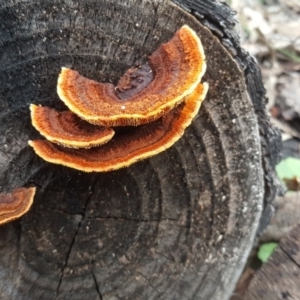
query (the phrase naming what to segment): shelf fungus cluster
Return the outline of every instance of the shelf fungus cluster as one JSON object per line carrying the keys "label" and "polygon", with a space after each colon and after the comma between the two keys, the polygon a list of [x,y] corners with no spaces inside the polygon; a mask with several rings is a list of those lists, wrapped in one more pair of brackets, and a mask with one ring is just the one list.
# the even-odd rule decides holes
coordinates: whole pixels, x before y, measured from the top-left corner
{"label": "shelf fungus cluster", "polygon": [[28,141],[38,156],[49,162],[66,166],[88,172],[105,172],[128,166],[135,162],[157,154],[172,146],[183,134],[186,127],[190,124],[197,113],[208,89],[207,83],[199,83],[206,69],[205,57],[202,45],[197,35],[192,29],[185,25],[177,31],[170,41],[160,46],[149,58],[147,63],[139,67],[133,67],[126,71],[117,86],[107,83],[100,83],[83,77],[76,71],[63,67],[58,79],[57,93],[70,111],[59,112],[47,107],[31,105],[31,117],[33,126],[47,139],[43,140]]}
{"label": "shelf fungus cluster", "polygon": [[14,190],[10,193],[4,194],[6,193],[0,193],[0,225],[14,220],[20,217],[26,213],[30,208],[33,202],[33,199],[35,194],[36,188],[33,187],[29,188],[19,188]]}

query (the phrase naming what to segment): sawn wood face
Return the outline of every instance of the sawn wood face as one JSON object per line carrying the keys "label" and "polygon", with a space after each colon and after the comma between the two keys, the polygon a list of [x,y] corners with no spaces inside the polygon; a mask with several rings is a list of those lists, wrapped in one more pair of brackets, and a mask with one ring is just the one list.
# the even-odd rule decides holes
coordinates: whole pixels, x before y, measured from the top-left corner
{"label": "sawn wood face", "polygon": [[[264,91],[256,65],[250,57],[240,51],[232,29],[234,22],[230,9],[220,2],[196,0],[176,1],[176,5],[169,1],[115,1],[111,0],[91,1],[22,1],[2,0],[0,4],[0,177],[1,194],[22,186],[37,186],[35,200],[29,212],[20,219],[0,227],[0,298],[17,300],[62,299],[228,299],[241,271],[257,230],[264,199],[270,202],[274,191],[272,168],[277,155],[270,157],[268,148],[276,144],[277,134],[271,130],[264,109]],[[81,75],[99,82],[110,82],[116,86],[122,75],[133,65],[143,65],[158,46],[170,40],[178,28],[185,24],[190,25],[201,39],[206,55],[207,68],[203,81],[209,83],[209,92],[197,116],[180,140],[172,147],[160,154],[124,169],[106,173],[87,173],[48,163],[37,157],[26,142],[39,138],[38,134],[30,123],[29,103],[40,104],[63,112],[66,108],[56,94],[57,76],[63,66],[79,71]],[[223,46],[227,39],[232,42],[230,53]],[[212,27],[213,32],[199,23]]]}

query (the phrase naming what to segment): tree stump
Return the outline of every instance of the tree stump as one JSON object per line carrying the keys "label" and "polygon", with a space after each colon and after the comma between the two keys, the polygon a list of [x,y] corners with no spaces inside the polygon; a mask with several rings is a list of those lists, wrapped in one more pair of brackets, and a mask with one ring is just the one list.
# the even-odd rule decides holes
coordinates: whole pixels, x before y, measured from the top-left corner
{"label": "tree stump", "polygon": [[255,300],[257,299],[266,300],[273,299],[271,300],[292,299],[300,299],[299,281],[300,275],[300,268],[299,270],[300,262],[300,224],[298,223],[280,242],[277,248],[269,259],[257,272],[251,282],[246,293],[245,300]]}
{"label": "tree stump", "polygon": [[[280,146],[279,133],[270,125],[265,108],[265,93],[258,68],[251,57],[241,49],[233,28],[235,24],[232,9],[216,1],[106,0],[89,1],[69,0],[64,1],[2,0],[0,4],[0,181],[1,193],[23,186],[37,186],[37,194],[32,208],[24,217],[0,228],[0,299],[56,299],[228,299],[242,270],[260,223],[263,227],[270,208],[276,191],[274,169]],[[125,70],[131,66],[144,63],[149,55],[162,43],[168,41],[184,23],[193,28],[201,38],[207,58],[207,70],[204,80],[210,84],[208,95],[198,115],[180,140],[168,150],[152,158],[114,172],[90,174],[47,163],[36,156],[27,144],[27,140],[36,138],[38,134],[30,124],[29,103],[41,104],[60,109],[64,108],[56,93],[57,78],[62,66],[73,68],[85,76],[96,80],[116,83]]]}

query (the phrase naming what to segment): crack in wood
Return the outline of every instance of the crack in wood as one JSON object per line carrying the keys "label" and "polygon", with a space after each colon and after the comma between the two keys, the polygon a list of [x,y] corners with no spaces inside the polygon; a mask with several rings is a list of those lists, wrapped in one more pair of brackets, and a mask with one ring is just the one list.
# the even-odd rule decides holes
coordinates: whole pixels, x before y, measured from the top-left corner
{"label": "crack in wood", "polygon": [[68,264],[69,258],[72,250],[75,243],[76,238],[80,229],[82,225],[82,223],[85,219],[86,210],[89,203],[94,192],[94,187],[97,180],[97,178],[95,178],[95,179],[91,185],[90,188],[90,194],[87,198],[83,209],[82,218],[78,224],[78,225],[73,238],[69,247],[69,249],[67,253],[64,265],[62,268],[60,277],[58,285],[56,291],[56,299],[59,295],[59,293],[62,282],[64,276],[64,272]]}
{"label": "crack in wood", "polygon": [[172,262],[176,262],[174,258],[175,257],[168,256],[156,250],[155,249],[155,253],[163,257]]}
{"label": "crack in wood", "polygon": [[95,285],[96,290],[100,300],[103,300],[103,297],[100,291],[100,289],[95,275],[93,271],[93,268],[91,268],[91,274],[92,274]]}
{"label": "crack in wood", "polygon": [[287,252],[284,248],[285,245],[283,243],[283,246],[279,244],[279,247],[286,256],[294,263],[295,263],[295,264],[300,270],[300,264],[293,258],[294,257],[290,255],[289,252]]}

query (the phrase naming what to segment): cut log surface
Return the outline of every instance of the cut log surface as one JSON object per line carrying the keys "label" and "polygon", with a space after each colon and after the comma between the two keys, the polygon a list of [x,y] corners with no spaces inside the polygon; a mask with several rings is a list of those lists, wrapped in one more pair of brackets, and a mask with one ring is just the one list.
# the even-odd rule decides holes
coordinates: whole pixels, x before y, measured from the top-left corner
{"label": "cut log surface", "polygon": [[258,300],[256,299],[265,300],[300,299],[300,291],[299,287],[300,273],[300,224],[297,224],[281,241],[276,249],[268,261],[262,265],[261,269],[257,271],[248,288],[245,300]]}
{"label": "cut log surface", "polygon": [[[233,29],[235,22],[230,8],[216,1],[104,0],[81,1],[77,0],[0,0],[0,192],[6,192],[22,186],[35,186],[38,190],[31,210],[21,219],[0,227],[0,300],[67,299],[142,299],[198,299],[209,300],[228,299],[241,272],[257,231],[263,209],[272,203],[276,189],[273,172],[279,149],[279,134],[270,126],[265,109],[265,93],[258,68],[252,59],[240,47]],[[183,24],[188,24],[201,38],[207,58],[207,69],[204,79],[210,86],[208,94],[198,115],[180,140],[168,150],[152,158],[114,172],[89,174],[48,163],[38,158],[27,144],[27,140],[37,138],[38,134],[30,123],[29,103],[65,109],[56,92],[56,82],[62,66],[74,69],[89,78],[116,84],[121,75],[131,66],[144,63],[149,55],[162,43],[168,41]]]}

